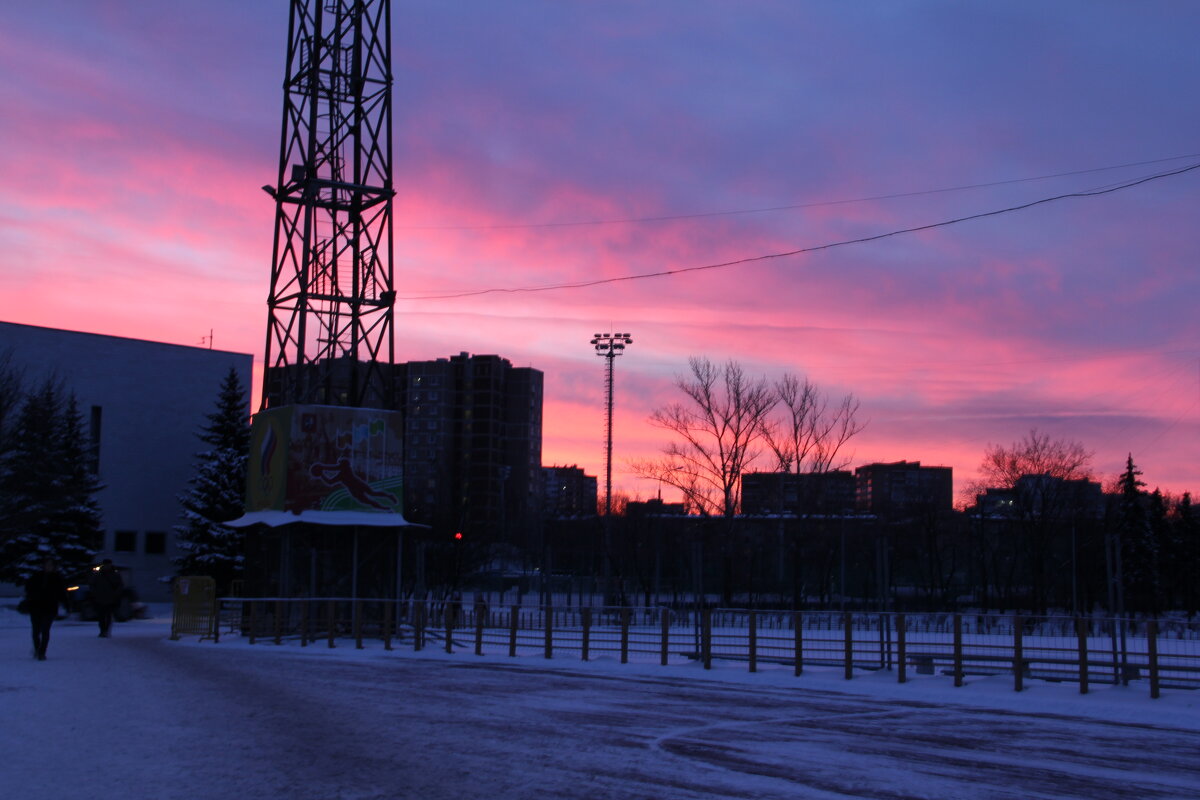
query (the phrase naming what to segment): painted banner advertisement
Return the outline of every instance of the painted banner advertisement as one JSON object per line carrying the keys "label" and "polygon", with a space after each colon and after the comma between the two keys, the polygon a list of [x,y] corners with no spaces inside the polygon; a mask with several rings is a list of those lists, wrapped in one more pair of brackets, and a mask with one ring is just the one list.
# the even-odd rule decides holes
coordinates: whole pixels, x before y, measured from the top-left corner
{"label": "painted banner advertisement", "polygon": [[402,514],[402,422],[400,412],[331,406],[297,405],[264,410],[253,417],[250,457],[248,465],[247,511],[348,511]]}

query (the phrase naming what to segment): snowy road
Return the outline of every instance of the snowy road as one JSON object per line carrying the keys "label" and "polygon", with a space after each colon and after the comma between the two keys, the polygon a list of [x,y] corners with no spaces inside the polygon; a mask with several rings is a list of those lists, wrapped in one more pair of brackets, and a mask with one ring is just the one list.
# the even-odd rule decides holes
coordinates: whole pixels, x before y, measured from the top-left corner
{"label": "snowy road", "polygon": [[1101,699],[1046,694],[1048,712],[984,703],[946,705],[919,690],[863,690],[868,680],[856,680],[853,695],[832,682],[808,677],[781,684],[755,675],[717,681],[689,666],[649,669],[524,659],[514,661],[376,652],[167,641],[161,622],[119,625],[113,640],[98,640],[91,626],[56,624],[47,663],[30,660],[25,627],[0,627],[0,751],[7,757],[0,779],[2,797],[239,798],[497,798],[1090,798],[1195,798],[1200,795],[1200,732],[1191,695],[1173,703],[1114,695],[1110,709],[1129,721],[1113,722],[1062,712],[1073,703],[1095,718]]}

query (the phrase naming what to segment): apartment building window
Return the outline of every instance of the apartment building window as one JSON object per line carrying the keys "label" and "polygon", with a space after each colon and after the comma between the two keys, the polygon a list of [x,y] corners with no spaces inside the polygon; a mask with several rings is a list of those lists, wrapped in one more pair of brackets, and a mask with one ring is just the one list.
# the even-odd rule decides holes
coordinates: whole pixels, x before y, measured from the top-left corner
{"label": "apartment building window", "polygon": [[114,541],[113,548],[114,552],[136,552],[137,548],[137,532],[128,530],[117,530],[114,535]]}

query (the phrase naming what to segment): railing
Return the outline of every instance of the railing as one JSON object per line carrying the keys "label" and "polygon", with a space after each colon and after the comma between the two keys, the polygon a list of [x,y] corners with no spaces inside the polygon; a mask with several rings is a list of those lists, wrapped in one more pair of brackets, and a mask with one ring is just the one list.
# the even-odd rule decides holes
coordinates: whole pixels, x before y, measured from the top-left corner
{"label": "railing", "polygon": [[381,641],[387,651],[399,646],[515,656],[605,658],[666,664],[673,658],[698,660],[708,669],[714,660],[746,661],[751,672],[764,663],[791,665],[798,676],[806,666],[839,667],[850,680],[856,670],[894,670],[900,683],[908,680],[911,673],[949,675],[959,687],[969,675],[1011,675],[1017,692],[1031,679],[1077,683],[1082,694],[1092,684],[1146,681],[1153,698],[1163,689],[1200,689],[1200,621],[988,615],[753,611],[736,609],[490,607],[484,604],[434,603],[384,599],[225,598],[218,601],[217,639],[236,633],[252,643],[264,641],[333,647],[351,640],[361,649],[366,641]]}

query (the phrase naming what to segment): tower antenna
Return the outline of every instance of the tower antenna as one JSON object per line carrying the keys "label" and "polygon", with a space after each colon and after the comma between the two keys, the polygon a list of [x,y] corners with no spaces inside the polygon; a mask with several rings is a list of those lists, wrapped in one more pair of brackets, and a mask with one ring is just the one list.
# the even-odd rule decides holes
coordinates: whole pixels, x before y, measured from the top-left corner
{"label": "tower antenna", "polygon": [[390,0],[291,0],[277,183],[262,188],[276,200],[275,230],[269,298],[262,407],[306,403],[390,408],[392,397],[386,368],[394,359],[393,309],[394,301],[392,235],[392,149]]}

